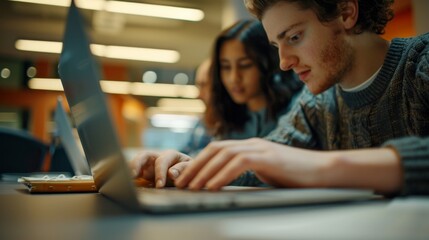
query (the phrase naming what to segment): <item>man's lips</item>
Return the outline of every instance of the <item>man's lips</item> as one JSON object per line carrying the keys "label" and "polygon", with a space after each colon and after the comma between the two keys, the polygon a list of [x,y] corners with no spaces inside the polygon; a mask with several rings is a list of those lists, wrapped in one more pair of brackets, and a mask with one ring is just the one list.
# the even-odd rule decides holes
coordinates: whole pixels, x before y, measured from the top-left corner
{"label": "man's lips", "polygon": [[307,70],[303,71],[297,72],[298,77],[299,75],[300,80],[305,82],[307,79],[311,71],[310,70]]}

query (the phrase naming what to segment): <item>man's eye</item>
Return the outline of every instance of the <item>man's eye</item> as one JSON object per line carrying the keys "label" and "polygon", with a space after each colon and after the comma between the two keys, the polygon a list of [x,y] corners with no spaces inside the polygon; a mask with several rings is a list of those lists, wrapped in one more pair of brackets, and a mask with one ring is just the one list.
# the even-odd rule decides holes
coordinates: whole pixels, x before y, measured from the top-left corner
{"label": "man's eye", "polygon": [[288,43],[290,44],[294,44],[298,43],[301,39],[302,34],[300,33],[293,35],[290,37],[289,36]]}

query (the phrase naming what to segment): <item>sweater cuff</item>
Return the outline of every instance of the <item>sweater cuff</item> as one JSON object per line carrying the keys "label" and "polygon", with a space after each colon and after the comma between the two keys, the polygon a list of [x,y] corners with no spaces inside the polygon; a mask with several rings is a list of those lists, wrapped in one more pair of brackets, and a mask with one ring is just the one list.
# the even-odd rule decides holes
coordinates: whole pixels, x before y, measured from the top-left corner
{"label": "sweater cuff", "polygon": [[403,170],[403,185],[401,193],[403,195],[429,195],[429,138],[410,137],[406,137],[400,139],[390,140],[383,144],[383,147],[391,147],[396,150],[400,157]]}

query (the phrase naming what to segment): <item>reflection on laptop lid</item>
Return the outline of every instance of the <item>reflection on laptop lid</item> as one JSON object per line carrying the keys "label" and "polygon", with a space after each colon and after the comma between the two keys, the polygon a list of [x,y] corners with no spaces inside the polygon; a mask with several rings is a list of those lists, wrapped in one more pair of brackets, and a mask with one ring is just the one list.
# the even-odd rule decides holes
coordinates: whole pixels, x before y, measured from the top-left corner
{"label": "reflection on laptop lid", "polygon": [[81,150],[78,145],[74,136],[73,135],[73,131],[67,115],[63,107],[62,98],[58,96],[57,102],[57,106],[55,112],[54,118],[56,125],[59,137],[64,148],[73,170],[75,176],[84,175],[92,175],[90,170],[87,162]]}
{"label": "reflection on laptop lid", "polygon": [[296,190],[267,189],[260,191],[245,191],[241,188],[233,191],[212,192],[168,191],[164,189],[146,189],[147,191],[137,193],[131,177],[130,171],[122,152],[109,111],[108,105],[99,83],[100,76],[98,67],[90,52],[89,42],[83,28],[83,20],[72,0],[68,15],[59,67],[59,72],[64,89],[78,132],[86,157],[91,168],[94,180],[100,193],[117,202],[132,209],[140,209],[153,212],[166,212],[210,210],[221,209],[284,206],[282,205],[317,203],[367,199],[373,197],[372,192],[363,190],[308,189]]}

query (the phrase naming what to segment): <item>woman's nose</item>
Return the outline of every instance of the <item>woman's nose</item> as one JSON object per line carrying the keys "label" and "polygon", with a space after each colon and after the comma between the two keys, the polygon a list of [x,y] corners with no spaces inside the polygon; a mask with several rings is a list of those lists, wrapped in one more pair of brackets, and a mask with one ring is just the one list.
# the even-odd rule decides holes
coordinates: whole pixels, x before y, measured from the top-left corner
{"label": "woman's nose", "polygon": [[230,73],[230,79],[232,82],[236,82],[240,81],[240,72],[238,68],[236,67],[232,67]]}

